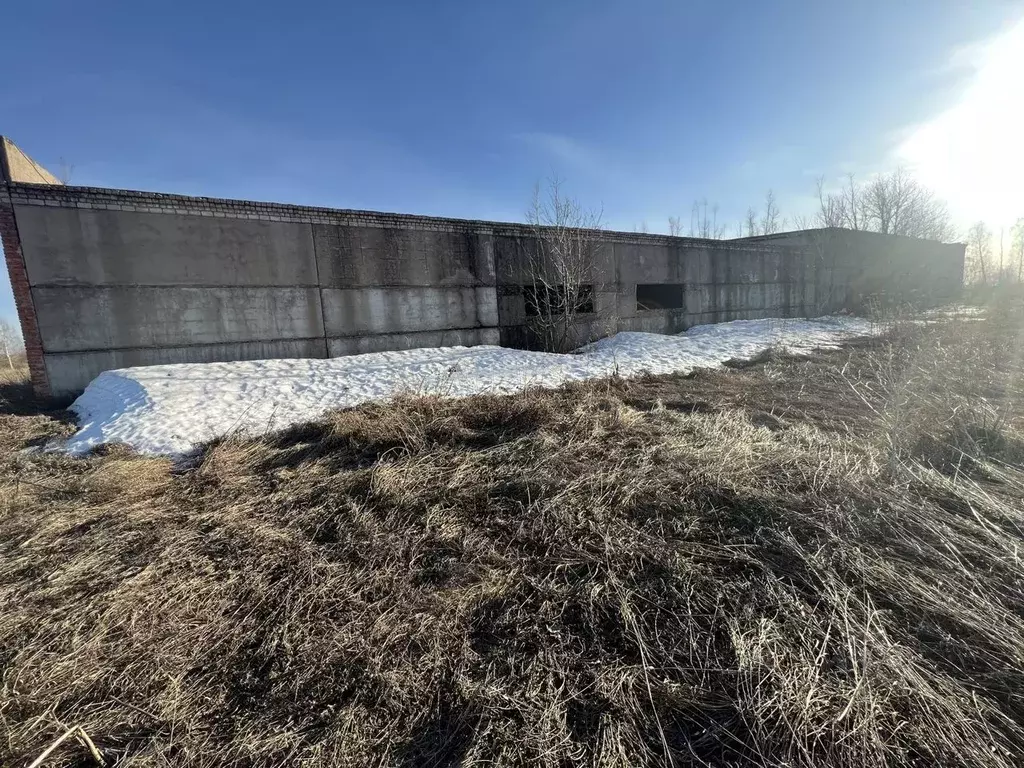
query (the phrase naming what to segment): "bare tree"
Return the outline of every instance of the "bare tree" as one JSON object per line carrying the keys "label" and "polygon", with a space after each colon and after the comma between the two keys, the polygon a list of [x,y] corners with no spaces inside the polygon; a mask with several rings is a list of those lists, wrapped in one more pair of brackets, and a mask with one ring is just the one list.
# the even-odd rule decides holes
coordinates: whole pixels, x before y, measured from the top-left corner
{"label": "bare tree", "polygon": [[968,280],[972,282],[978,282],[984,285],[989,285],[992,279],[991,256],[991,246],[992,234],[984,221],[977,221],[969,230],[967,236],[967,260]]}
{"label": "bare tree", "polygon": [[956,232],[945,203],[919,182],[905,168],[897,168],[894,172],[877,176],[865,184],[858,186],[852,174],[848,175],[845,186],[834,192],[827,192],[823,176],[817,180],[818,209],[815,219],[818,227],[835,227],[946,241],[956,239]]}
{"label": "bare tree", "polygon": [[842,192],[843,207],[846,217],[845,227],[850,229],[859,230],[864,229],[864,207],[863,196],[859,194],[853,173],[848,173],[847,178],[847,183]]}
{"label": "bare tree", "polygon": [[1000,227],[999,238],[999,257],[998,280],[1000,281],[1004,280],[1007,276],[1004,272],[1005,268],[1005,262],[1004,243],[1005,231],[1004,227]]}
{"label": "bare tree", "polygon": [[64,157],[60,157],[58,161],[58,168],[57,179],[64,185],[70,185],[74,169],[74,165],[68,162]]}
{"label": "bare tree", "polygon": [[1011,229],[1010,261],[1011,265],[1015,264],[1016,274],[1016,281],[1020,283],[1024,282],[1024,217],[1020,217],[1016,222]]}
{"label": "bare tree", "polygon": [[0,318],[0,348],[5,356],[10,369],[15,369],[14,356],[20,352],[21,348],[21,335],[15,324],[4,318]]}
{"label": "bare tree", "polygon": [[671,236],[680,237],[683,233],[681,217],[673,216],[668,216],[669,234]]}
{"label": "bare tree", "polygon": [[747,211],[744,223],[746,234],[749,237],[759,234],[757,214],[756,210],[751,206]]}
{"label": "bare tree", "polygon": [[933,192],[919,182],[904,168],[898,168],[893,172],[875,177],[860,191],[862,202],[863,228],[882,233],[946,241],[955,237],[950,216],[946,204],[935,196]]}
{"label": "bare tree", "polygon": [[[851,225],[850,204],[845,190],[835,193],[826,192],[824,186],[824,177],[818,177],[817,182],[817,194],[819,202],[819,209],[815,217],[815,224],[819,227],[834,227],[857,228]],[[797,224],[802,228],[809,228],[803,225],[810,223],[805,220],[803,224]],[[852,202],[854,206],[856,198],[854,193]],[[852,189],[852,176],[851,178],[851,193]]]}
{"label": "bare tree", "polygon": [[709,207],[708,200],[705,198],[700,201],[694,201],[691,212],[690,236],[708,239],[721,239],[724,234],[725,227],[717,223],[718,205],[714,204]]}
{"label": "bare tree", "polygon": [[763,235],[770,235],[781,231],[784,220],[780,218],[780,214],[773,190],[769,190],[766,195],[765,200],[765,206],[760,221],[760,233]]}
{"label": "bare tree", "polygon": [[594,313],[594,277],[596,273],[596,261],[600,248],[599,233],[603,226],[603,212],[584,208],[578,200],[564,195],[560,179],[552,178],[543,193],[539,184],[535,189],[532,204],[527,213],[527,221],[532,231],[531,237],[521,240],[521,255],[528,326],[544,350],[562,352],[577,346],[578,321],[580,315]]}

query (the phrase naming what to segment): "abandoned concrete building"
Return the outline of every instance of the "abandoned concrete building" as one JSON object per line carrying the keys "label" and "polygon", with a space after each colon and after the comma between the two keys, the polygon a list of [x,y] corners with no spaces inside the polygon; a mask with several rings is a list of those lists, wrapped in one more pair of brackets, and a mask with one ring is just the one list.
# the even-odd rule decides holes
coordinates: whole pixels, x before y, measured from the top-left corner
{"label": "abandoned concrete building", "polygon": [[[519,252],[538,232],[527,225],[336,209],[64,185],[0,136],[0,233],[34,386],[39,395],[71,396],[104,370],[140,365],[342,355],[435,346],[495,344],[530,345],[528,307]],[[871,295],[935,303],[956,297],[963,281],[964,245],[824,228],[728,241],[604,231],[592,233],[597,244],[583,310],[574,329],[580,341],[622,330],[673,333],[697,324],[743,319],[813,316],[859,306]]]}

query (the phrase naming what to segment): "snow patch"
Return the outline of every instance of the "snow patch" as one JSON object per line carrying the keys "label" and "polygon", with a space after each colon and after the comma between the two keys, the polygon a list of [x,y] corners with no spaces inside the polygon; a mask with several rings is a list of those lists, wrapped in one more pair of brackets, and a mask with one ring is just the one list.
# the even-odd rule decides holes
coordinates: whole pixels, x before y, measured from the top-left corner
{"label": "snow patch", "polygon": [[513,393],[532,386],[557,387],[567,382],[611,375],[684,373],[733,359],[748,359],[772,346],[799,354],[818,348],[834,348],[850,337],[872,334],[877,330],[869,321],[850,317],[825,317],[814,319],[767,319],[696,326],[677,336],[622,331],[568,355],[534,352],[492,346],[435,348],[366,354],[332,359],[290,359],[134,367],[101,373],[71,406],[79,421],[79,430],[61,447],[77,455],[107,443],[125,443],[143,454],[183,456],[204,442],[230,434],[256,435],[318,418],[328,411],[406,393],[463,396],[485,393]]}

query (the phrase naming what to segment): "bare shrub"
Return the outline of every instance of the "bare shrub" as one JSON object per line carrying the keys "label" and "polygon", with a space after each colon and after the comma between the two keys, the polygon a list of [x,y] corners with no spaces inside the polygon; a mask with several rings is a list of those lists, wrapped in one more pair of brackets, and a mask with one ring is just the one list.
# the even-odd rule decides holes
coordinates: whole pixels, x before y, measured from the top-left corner
{"label": "bare shrub", "polygon": [[1024,460],[1024,435],[1018,431],[1022,399],[1018,387],[1024,372],[1024,344],[1016,331],[1024,313],[1024,304],[1018,299],[990,308],[987,318],[954,315],[934,327],[922,327],[903,315],[888,328],[889,340],[871,359],[877,370],[874,379],[885,403],[882,413],[888,445],[890,469],[896,474],[910,460],[944,471],[967,471],[995,460],[1016,464]]}
{"label": "bare shrub", "polygon": [[560,179],[553,178],[544,191],[537,185],[527,219],[532,235],[519,241],[518,262],[513,268],[524,282],[527,326],[535,342],[545,351],[560,352],[570,351],[589,339],[582,327],[584,317],[598,314],[595,280],[599,274],[597,260],[602,247],[599,237],[603,215],[600,211],[586,209],[577,199],[564,195]]}

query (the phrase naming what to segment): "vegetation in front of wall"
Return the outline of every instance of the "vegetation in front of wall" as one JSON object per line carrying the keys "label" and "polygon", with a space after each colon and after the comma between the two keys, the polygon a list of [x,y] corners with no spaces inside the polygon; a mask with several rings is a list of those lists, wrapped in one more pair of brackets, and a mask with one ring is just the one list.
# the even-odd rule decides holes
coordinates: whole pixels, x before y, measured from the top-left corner
{"label": "vegetation in front of wall", "polygon": [[766,354],[754,365],[676,376],[590,382],[557,390],[451,400],[424,398],[364,406],[263,438],[212,443],[196,467],[173,473],[170,463],[111,448],[82,460],[23,450],[70,429],[53,414],[20,406],[10,383],[0,392],[0,764],[26,765],[61,738],[45,764],[234,765],[505,765],[1016,766],[1024,760],[1024,630],[1022,364],[1020,305],[1011,302],[984,315],[890,325],[887,336],[800,360]]}

